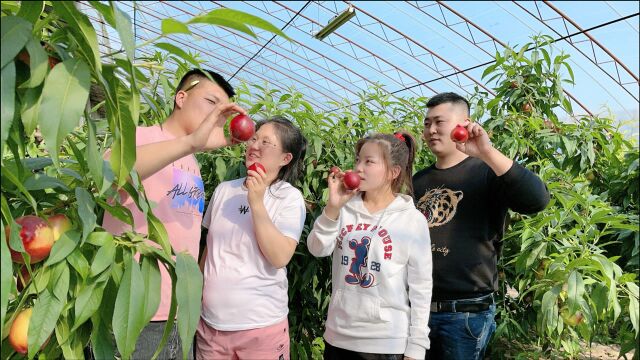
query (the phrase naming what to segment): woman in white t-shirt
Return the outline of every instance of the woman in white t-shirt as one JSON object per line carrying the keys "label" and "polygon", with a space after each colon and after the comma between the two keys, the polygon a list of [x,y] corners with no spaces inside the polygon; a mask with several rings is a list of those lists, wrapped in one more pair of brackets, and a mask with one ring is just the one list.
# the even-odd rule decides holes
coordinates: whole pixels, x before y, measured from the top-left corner
{"label": "woman in white t-shirt", "polygon": [[247,177],[221,183],[215,190],[203,220],[203,227],[209,229],[206,239],[206,246],[201,261],[204,277],[204,287],[201,320],[196,333],[196,359],[238,358],[243,359],[289,359],[288,306],[286,266],[293,256],[303,229],[306,214],[303,197],[300,191],[291,185],[302,172],[307,141],[297,127],[284,117],[274,117],[258,123],[255,135],[248,141],[245,156],[245,164],[248,168],[255,163],[261,164],[265,169],[249,170]]}

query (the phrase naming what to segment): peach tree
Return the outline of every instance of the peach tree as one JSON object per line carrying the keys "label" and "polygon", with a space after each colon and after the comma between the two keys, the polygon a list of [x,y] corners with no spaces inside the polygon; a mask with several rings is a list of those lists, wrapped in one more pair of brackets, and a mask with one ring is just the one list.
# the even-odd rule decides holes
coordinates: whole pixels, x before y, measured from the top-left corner
{"label": "peach tree", "polygon": [[[282,35],[281,31],[260,18],[229,9],[217,9],[184,22],[169,18],[162,21],[161,35],[142,44],[135,44],[131,19],[113,3],[89,2],[81,12],[76,2],[3,1],[1,23],[2,112],[0,141],[2,180],[1,203],[1,314],[2,359],[18,356],[52,358],[85,358],[88,346],[97,358],[113,358],[117,352],[123,358],[130,358],[139,334],[158,309],[160,292],[160,267],[165,267],[173,280],[170,314],[158,354],[175,322],[186,353],[190,346],[200,316],[202,277],[195,259],[186,253],[175,253],[170,244],[165,228],[155,215],[133,166],[135,162],[135,127],[154,109],[155,89],[152,68],[162,68],[163,64],[136,57],[136,48],[149,47],[169,58],[197,67],[201,64],[189,53],[161,39],[174,34],[189,36],[191,24],[224,25],[255,36],[249,25]],[[44,223],[34,238],[44,244],[45,258],[36,263],[24,239],[32,228],[19,218],[27,216],[49,219],[63,213],[70,221],[70,228],[49,244],[47,236],[54,221]],[[131,225],[133,221],[131,212],[120,204],[120,195],[127,193],[147,219],[148,235],[129,231],[116,236],[107,232],[100,226],[104,212]],[[97,35],[86,12],[95,13],[119,38],[122,49],[114,53],[102,54]],[[10,331],[15,320],[26,308],[32,314],[20,341],[24,348],[9,346]],[[109,148],[112,152],[108,162],[103,157]],[[11,251],[18,255],[12,262]],[[18,335],[12,334],[12,346]]]}

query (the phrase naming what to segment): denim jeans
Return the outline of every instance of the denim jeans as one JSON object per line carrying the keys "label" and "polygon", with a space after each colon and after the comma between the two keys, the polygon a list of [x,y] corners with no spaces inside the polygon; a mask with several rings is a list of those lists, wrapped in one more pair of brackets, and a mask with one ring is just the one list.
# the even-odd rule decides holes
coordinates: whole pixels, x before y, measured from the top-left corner
{"label": "denim jeans", "polygon": [[490,308],[484,311],[474,313],[464,312],[431,312],[429,321],[430,335],[429,333],[431,348],[427,352],[425,359],[431,360],[438,359],[443,359],[452,360],[457,359],[464,360],[483,359],[486,347],[490,339],[496,328],[495,319],[496,307],[494,303]]}
{"label": "denim jeans", "polygon": [[[161,341],[166,322],[162,321],[152,321],[144,328],[137,341],[135,350],[132,356],[133,359],[151,359]],[[159,355],[158,358],[163,360],[168,359],[182,359],[182,346],[176,323],[175,322],[173,328],[170,333],[166,343]],[[187,359],[193,359],[193,345],[188,352]]]}

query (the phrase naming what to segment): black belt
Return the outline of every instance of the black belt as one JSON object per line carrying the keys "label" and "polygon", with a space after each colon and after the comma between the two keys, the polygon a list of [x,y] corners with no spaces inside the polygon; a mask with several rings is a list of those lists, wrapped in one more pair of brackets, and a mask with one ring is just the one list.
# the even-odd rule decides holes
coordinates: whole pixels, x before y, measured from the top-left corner
{"label": "black belt", "polygon": [[431,302],[430,312],[477,312],[489,310],[489,307],[495,303],[493,293],[481,297],[468,299],[453,300],[435,301]]}

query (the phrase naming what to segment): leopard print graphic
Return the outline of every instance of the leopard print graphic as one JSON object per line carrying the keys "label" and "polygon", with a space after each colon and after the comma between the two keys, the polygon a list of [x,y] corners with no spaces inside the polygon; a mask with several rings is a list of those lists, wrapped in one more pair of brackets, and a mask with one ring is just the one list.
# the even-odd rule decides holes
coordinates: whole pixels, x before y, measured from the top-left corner
{"label": "leopard print graphic", "polygon": [[454,216],[456,212],[458,204],[462,199],[463,195],[462,191],[455,191],[444,188],[436,188],[429,191],[418,201],[417,208],[424,214],[428,221],[430,228],[443,225],[449,222]]}

